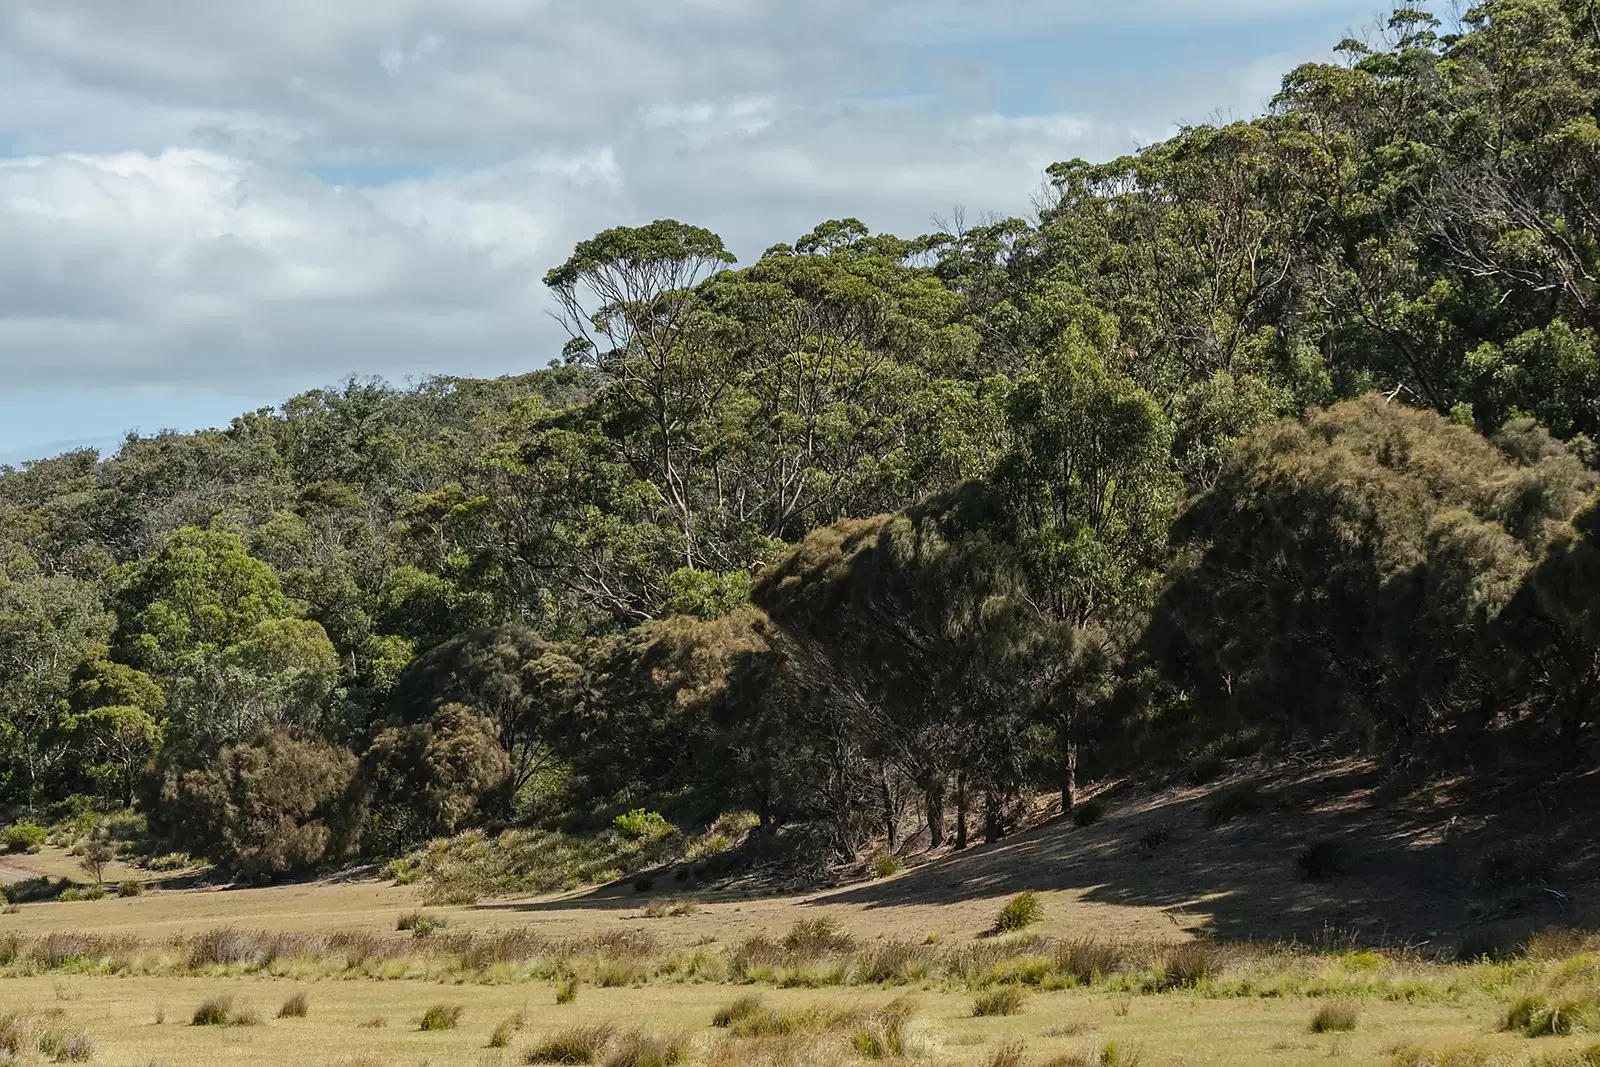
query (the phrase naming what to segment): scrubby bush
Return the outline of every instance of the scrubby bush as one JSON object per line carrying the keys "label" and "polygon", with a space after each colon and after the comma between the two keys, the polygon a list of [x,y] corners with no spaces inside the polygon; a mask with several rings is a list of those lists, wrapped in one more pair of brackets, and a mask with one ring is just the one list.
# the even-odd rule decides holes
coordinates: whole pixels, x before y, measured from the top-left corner
{"label": "scrubby bush", "polygon": [[1024,891],[1011,898],[1001,909],[996,917],[995,928],[998,932],[1006,933],[1019,931],[1042,921],[1044,916],[1044,910],[1042,902],[1038,895],[1031,891]]}
{"label": "scrubby bush", "polygon": [[446,917],[432,915],[419,911],[416,911],[399,916],[396,923],[396,930],[400,932],[410,932],[414,938],[425,939],[446,928],[448,924]]}
{"label": "scrubby bush", "polygon": [[209,998],[201,1003],[192,1016],[191,1026],[218,1026],[228,1024],[234,1012],[234,997],[225,994]]}
{"label": "scrubby bush", "polygon": [[677,828],[659,813],[642,809],[635,809],[617,816],[613,821],[613,827],[623,836],[642,841],[656,841],[664,839],[678,833]]}
{"label": "scrubby bush", "polygon": [[564,1005],[574,1003],[577,999],[579,988],[579,980],[575,977],[571,977],[562,982],[558,987],[554,1001],[558,1005]]}
{"label": "scrubby bush", "polygon": [[367,809],[368,850],[391,851],[407,848],[433,837],[447,836],[479,823],[508,804],[512,765],[490,722],[462,704],[444,704],[422,722],[389,728],[378,735],[362,758],[360,771]]}
{"label": "scrubby bush", "polygon": [[120,883],[117,889],[117,893],[119,897],[127,898],[141,896],[144,890],[143,884],[139,881],[130,879]]}
{"label": "scrubby bush", "polygon": [[899,873],[903,869],[903,865],[897,857],[885,854],[878,857],[872,862],[872,873],[875,878],[887,878]]}
{"label": "scrubby bush", "polygon": [[345,749],[319,740],[303,741],[280,729],[265,734],[257,742],[226,746],[206,768],[169,772],[151,812],[151,828],[245,877],[268,877],[305,870],[350,854],[357,826],[354,802],[355,761]]}
{"label": "scrubby bush", "polygon": [[1235,783],[1215,791],[1205,800],[1204,809],[1207,823],[1215,825],[1258,812],[1265,806],[1265,800],[1259,788],[1252,783]]}
{"label": "scrubby bush", "polygon": [[52,1028],[44,1031],[40,1036],[37,1043],[40,1053],[55,1063],[83,1063],[91,1061],[95,1054],[95,1047],[91,1038],[82,1031],[63,1031]]}
{"label": "scrubby bush", "polygon": [[0,834],[0,843],[8,850],[14,852],[37,852],[45,844],[49,834],[43,827],[31,822],[24,821],[8,825]]}
{"label": "scrubby bush", "polygon": [[305,1018],[309,1011],[309,995],[303,991],[297,991],[284,1000],[277,1014],[277,1018]]}

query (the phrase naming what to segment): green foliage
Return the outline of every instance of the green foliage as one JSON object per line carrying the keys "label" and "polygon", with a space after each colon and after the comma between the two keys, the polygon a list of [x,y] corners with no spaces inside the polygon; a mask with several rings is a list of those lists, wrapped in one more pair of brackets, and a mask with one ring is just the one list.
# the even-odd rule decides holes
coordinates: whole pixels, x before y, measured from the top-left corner
{"label": "green foliage", "polygon": [[999,986],[998,988],[979,994],[974,1000],[972,1014],[977,1017],[1000,1016],[1008,1016],[1020,1014],[1026,1002],[1026,993],[1017,986]]}
{"label": "green foliage", "polygon": [[497,741],[491,723],[461,704],[446,704],[423,722],[407,727],[394,727],[379,734],[361,760],[360,777],[367,810],[365,845],[368,851],[393,853],[414,846],[432,837],[449,836],[505,808],[512,771],[510,759]]}
{"label": "green foliage", "polygon": [[524,1063],[575,1064],[595,1064],[615,1037],[615,1028],[605,1023],[573,1028],[556,1033],[528,1050]]}
{"label": "green foliage", "polygon": [[625,837],[644,842],[652,842],[661,840],[677,833],[677,829],[660,814],[640,809],[635,809],[624,814],[616,816],[613,821],[613,827]]}
{"label": "green foliage", "polygon": [[48,838],[48,831],[34,823],[25,821],[9,824],[0,834],[0,843],[8,850],[14,852],[38,852]]}
{"label": "green foliage", "polygon": [[1017,932],[1042,921],[1044,917],[1043,903],[1037,894],[1031,891],[1025,891],[1011,898],[1001,909],[996,918],[995,928],[998,932],[1007,933]]}

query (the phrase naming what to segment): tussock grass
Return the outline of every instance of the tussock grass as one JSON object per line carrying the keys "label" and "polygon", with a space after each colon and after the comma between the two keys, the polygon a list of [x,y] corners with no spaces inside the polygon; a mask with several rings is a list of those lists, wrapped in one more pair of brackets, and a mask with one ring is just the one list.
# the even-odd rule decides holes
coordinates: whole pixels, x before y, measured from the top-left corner
{"label": "tussock grass", "polygon": [[1026,994],[1020,989],[1014,986],[1004,986],[979,994],[974,1000],[972,1013],[975,1017],[1010,1016],[1022,1013],[1026,1000]]}
{"label": "tussock grass", "polygon": [[292,1018],[306,1018],[309,1012],[309,995],[304,991],[297,991],[284,1000],[277,1014],[277,1018],[283,1019]]}
{"label": "tussock grass", "polygon": [[1309,1025],[1310,1033],[1352,1032],[1356,1029],[1359,1016],[1359,1006],[1356,1002],[1348,1000],[1336,1000],[1323,1003],[1314,1012]]}
{"label": "tussock grass", "polygon": [[666,1036],[635,1030],[619,1036],[605,1059],[605,1067],[672,1067],[687,1062],[693,1048],[692,1039],[686,1035],[674,1035]]}
{"label": "tussock grass", "polygon": [[1517,1067],[1519,1057],[1502,1048],[1480,1040],[1467,1040],[1454,1042],[1402,1046],[1392,1054],[1391,1067]]}
{"label": "tussock grass", "polygon": [[527,1064],[596,1064],[616,1035],[615,1028],[607,1023],[571,1028],[559,1032],[527,1050],[522,1060]]}
{"label": "tussock grass", "polygon": [[576,977],[563,981],[558,988],[555,997],[555,1004],[560,1005],[566,1005],[576,1002],[580,985]]}
{"label": "tussock grass", "polygon": [[996,1051],[987,1062],[987,1067],[1022,1067],[1025,1063],[1026,1044],[1020,1042],[1015,1042],[1004,1045]]}
{"label": "tussock grass", "polygon": [[1044,910],[1042,902],[1037,894],[1031,891],[1024,891],[1011,898],[1001,909],[997,915],[994,928],[998,933],[1009,933],[1018,932],[1042,921],[1044,917]]}
{"label": "tussock grass", "polygon": [[1600,1067],[1600,1044],[1595,1044],[1584,1048],[1545,1053],[1534,1057],[1531,1062],[1531,1067]]}
{"label": "tussock grass", "polygon": [[81,1031],[63,1031],[49,1028],[40,1036],[37,1047],[41,1055],[55,1063],[82,1063],[91,1061],[95,1054],[95,1046],[90,1036]]}
{"label": "tussock grass", "polygon": [[196,1009],[191,1020],[192,1026],[219,1026],[228,1024],[234,1010],[234,998],[230,995],[218,995],[203,1001]]}
{"label": "tussock grass", "polygon": [[464,1011],[464,1006],[457,1004],[436,1004],[426,1009],[416,1025],[419,1031],[441,1031],[452,1030],[456,1028]]}

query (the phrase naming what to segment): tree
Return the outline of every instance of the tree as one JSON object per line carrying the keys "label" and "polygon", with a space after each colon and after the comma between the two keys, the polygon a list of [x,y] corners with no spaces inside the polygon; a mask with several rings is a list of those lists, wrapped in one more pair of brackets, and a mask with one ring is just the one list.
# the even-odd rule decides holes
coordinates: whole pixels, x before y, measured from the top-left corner
{"label": "tree", "polygon": [[366,805],[369,849],[396,852],[435,836],[448,836],[506,807],[504,792],[511,778],[511,763],[488,721],[461,704],[445,704],[421,723],[386,729],[376,737],[360,763]]}

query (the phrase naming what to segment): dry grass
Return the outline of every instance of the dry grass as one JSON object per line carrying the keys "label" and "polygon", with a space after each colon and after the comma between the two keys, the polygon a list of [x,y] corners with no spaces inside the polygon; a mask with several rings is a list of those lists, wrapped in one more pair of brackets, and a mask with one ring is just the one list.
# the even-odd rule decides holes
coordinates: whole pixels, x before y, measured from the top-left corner
{"label": "dry grass", "polygon": [[297,991],[284,1000],[277,1014],[277,1018],[281,1019],[296,1018],[305,1018],[309,1013],[309,995],[304,991]]}
{"label": "dry grass", "polygon": [[1347,1000],[1337,1000],[1320,1004],[1313,1014],[1309,1026],[1310,1033],[1328,1033],[1351,1032],[1356,1029],[1359,1016],[1359,1005],[1355,1002]]}
{"label": "dry grass", "polygon": [[427,1032],[453,1030],[458,1026],[465,1009],[463,1005],[455,1004],[435,1004],[427,1008],[422,1014],[417,1023],[417,1030]]}
{"label": "dry grass", "polygon": [[1012,986],[1003,986],[977,995],[973,1003],[972,1014],[976,1017],[1011,1016],[1021,1013],[1026,1002],[1026,995],[1022,990]]}
{"label": "dry grass", "polygon": [[598,1062],[615,1037],[616,1028],[608,1023],[570,1028],[556,1033],[528,1050],[522,1060],[527,1064],[593,1064]]}

